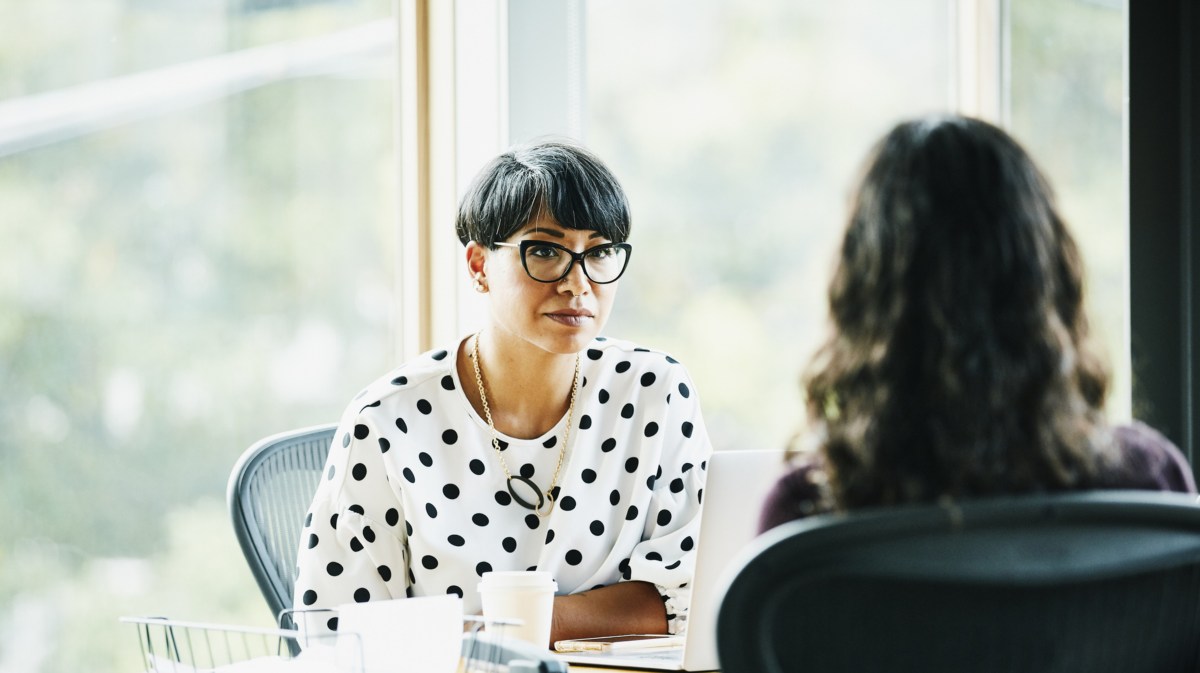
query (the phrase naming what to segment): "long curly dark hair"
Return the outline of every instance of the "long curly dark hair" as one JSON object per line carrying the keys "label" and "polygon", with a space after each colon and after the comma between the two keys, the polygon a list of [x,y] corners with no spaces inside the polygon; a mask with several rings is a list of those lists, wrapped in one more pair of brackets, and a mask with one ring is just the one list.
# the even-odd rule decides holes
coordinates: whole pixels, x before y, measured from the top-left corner
{"label": "long curly dark hair", "polygon": [[809,415],[826,470],[830,507],[849,508],[997,494],[1088,488],[1113,446],[1102,411],[1108,385],[1108,370],[1088,345],[1088,325],[1083,308],[1083,268],[1078,248],[1055,209],[1051,188],[1027,153],[1003,130],[982,121],[949,115],[898,124],[875,147],[856,193],[829,296],[833,331],[814,358],[805,377]]}

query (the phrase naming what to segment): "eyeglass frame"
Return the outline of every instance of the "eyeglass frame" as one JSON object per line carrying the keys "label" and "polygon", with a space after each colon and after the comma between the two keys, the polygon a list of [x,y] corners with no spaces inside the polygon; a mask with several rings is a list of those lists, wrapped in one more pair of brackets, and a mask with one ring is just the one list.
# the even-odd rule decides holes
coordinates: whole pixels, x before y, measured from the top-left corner
{"label": "eyeglass frame", "polygon": [[[626,270],[632,253],[632,245],[626,242],[610,242],[591,247],[577,253],[560,244],[549,241],[526,239],[519,243],[493,242],[494,246],[510,247],[519,249],[522,265],[529,277],[536,282],[547,283],[555,283],[560,282],[569,275],[574,266],[578,262],[589,281],[601,285],[610,284],[619,280]],[[536,246],[550,247],[561,251],[571,258],[564,271],[559,277],[552,280],[542,280],[534,276],[529,269],[526,259],[527,250]],[[612,280],[604,281],[599,281],[592,278],[587,269],[586,256],[602,248],[617,248],[623,250],[625,254],[625,260],[621,269]]]}

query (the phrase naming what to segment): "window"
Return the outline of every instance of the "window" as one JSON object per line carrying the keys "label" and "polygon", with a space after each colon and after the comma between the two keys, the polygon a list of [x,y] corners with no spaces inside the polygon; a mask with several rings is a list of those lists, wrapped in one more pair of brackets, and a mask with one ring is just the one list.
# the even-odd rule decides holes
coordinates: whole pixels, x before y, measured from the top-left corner
{"label": "window", "polygon": [[291,427],[327,421],[392,358],[396,167],[394,142],[395,26],[388,0],[220,0],[184,2],[48,0],[8,7],[0,35],[0,287],[0,411],[6,431],[0,442],[0,540],[0,671],[139,670],[134,634],[115,621],[120,614],[162,614],[199,620],[272,623],[233,537],[223,499],[228,472],[243,448],[262,436]]}

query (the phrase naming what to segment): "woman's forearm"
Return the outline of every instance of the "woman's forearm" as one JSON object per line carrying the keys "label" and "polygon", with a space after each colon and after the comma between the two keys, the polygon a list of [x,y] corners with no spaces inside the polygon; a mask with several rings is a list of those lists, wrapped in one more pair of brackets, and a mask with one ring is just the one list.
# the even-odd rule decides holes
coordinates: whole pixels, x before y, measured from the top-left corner
{"label": "woman's forearm", "polygon": [[551,633],[551,643],[560,640],[598,636],[634,633],[667,633],[666,609],[662,599],[656,588],[650,582],[632,581],[606,586],[576,594],[555,597]]}

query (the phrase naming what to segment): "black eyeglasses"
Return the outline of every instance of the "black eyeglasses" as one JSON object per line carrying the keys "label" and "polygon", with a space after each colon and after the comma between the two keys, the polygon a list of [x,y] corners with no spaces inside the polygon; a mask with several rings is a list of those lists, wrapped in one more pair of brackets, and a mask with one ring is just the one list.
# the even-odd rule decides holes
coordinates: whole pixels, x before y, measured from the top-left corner
{"label": "black eyeglasses", "polygon": [[495,242],[495,246],[519,248],[522,263],[528,275],[536,281],[546,283],[558,282],[568,275],[576,262],[580,264],[586,276],[596,284],[608,284],[618,280],[627,266],[631,252],[631,245],[627,243],[607,243],[592,247],[577,253],[557,243],[534,240],[525,240],[518,243]]}

